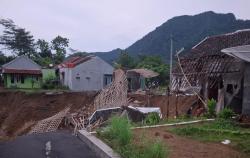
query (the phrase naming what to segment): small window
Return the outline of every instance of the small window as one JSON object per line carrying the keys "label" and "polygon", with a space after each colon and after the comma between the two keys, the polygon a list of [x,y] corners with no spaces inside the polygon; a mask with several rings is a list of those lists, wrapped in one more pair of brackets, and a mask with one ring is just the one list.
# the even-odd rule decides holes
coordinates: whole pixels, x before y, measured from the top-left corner
{"label": "small window", "polygon": [[104,77],[104,86],[105,86],[109,85],[112,81],[112,75],[108,74],[105,74]]}

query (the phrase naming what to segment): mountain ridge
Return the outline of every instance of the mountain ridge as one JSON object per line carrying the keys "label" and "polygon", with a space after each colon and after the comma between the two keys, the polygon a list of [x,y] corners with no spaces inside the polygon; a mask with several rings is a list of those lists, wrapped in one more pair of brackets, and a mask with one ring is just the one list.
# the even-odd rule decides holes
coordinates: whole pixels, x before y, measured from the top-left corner
{"label": "mountain ridge", "polygon": [[173,42],[174,52],[184,47],[186,51],[190,50],[194,46],[206,37],[216,35],[228,33],[243,29],[250,29],[250,20],[245,20],[237,19],[233,13],[228,13],[224,14],[220,13],[216,13],[212,11],[208,11],[199,14],[193,15],[183,15],[174,17],[168,20],[161,25],[157,27],[153,30],[124,50],[118,48],[113,50],[109,52],[99,52],[93,53],[110,63],[116,60],[119,56],[120,52],[125,51],[130,55],[135,57],[139,55],[159,55],[167,62],[169,61],[170,47],[170,37],[173,36]]}

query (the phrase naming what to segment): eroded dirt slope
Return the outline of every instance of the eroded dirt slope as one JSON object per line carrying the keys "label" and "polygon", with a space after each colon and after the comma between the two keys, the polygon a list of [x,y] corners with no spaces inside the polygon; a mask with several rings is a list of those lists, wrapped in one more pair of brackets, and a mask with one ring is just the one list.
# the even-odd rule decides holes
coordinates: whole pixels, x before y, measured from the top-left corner
{"label": "eroded dirt slope", "polygon": [[50,94],[50,95],[43,93],[37,93],[29,94],[22,92],[0,92],[0,137],[5,138],[11,137],[23,134],[25,125],[29,126],[32,122],[44,119],[53,115],[60,111],[66,107],[71,105],[71,113],[79,109],[84,106],[89,105],[93,100],[95,93],[93,92],[84,93],[76,92],[65,92],[61,94]]}

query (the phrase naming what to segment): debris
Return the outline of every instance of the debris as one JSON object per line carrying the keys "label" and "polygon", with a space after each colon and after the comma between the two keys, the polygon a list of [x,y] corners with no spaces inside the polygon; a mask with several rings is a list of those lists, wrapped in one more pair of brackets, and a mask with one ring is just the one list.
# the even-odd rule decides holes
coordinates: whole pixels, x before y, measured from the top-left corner
{"label": "debris", "polygon": [[29,133],[29,134],[36,133],[41,133],[55,131],[57,130],[61,122],[65,116],[66,116],[70,109],[68,106],[67,108],[66,108],[53,116],[37,122],[37,124],[33,127]]}
{"label": "debris", "polygon": [[108,86],[106,88],[102,89],[100,93],[95,97],[94,102],[94,106],[95,110],[101,109],[108,108],[116,107],[127,106],[128,102],[127,94],[128,88],[128,83],[126,75],[123,70],[119,69],[114,71],[114,79],[112,83]]}
{"label": "debris", "polygon": [[226,145],[231,143],[231,141],[226,139],[227,140],[222,141],[221,143]]}
{"label": "debris", "polygon": [[48,141],[45,145],[45,149],[46,153],[45,151],[46,157],[47,158],[51,158],[49,156],[52,148],[51,143],[51,141]]}

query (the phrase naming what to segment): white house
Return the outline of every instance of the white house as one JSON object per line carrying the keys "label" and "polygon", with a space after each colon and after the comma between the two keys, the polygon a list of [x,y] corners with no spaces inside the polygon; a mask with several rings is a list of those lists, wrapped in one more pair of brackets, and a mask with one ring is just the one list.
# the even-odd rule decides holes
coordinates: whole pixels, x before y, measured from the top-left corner
{"label": "white house", "polygon": [[95,91],[99,90],[103,88],[112,82],[112,76],[114,68],[109,64],[100,58],[96,56],[88,56],[84,57],[73,57],[58,65],[60,76],[61,83],[65,86],[69,87],[70,90],[77,91]]}

